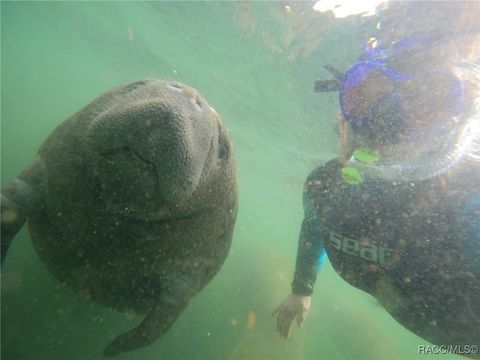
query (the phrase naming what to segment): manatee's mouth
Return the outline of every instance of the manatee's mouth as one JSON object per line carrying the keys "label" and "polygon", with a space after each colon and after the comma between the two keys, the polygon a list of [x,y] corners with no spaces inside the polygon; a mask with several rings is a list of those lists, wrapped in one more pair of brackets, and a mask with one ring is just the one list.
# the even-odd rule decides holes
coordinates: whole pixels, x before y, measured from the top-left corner
{"label": "manatee's mouth", "polygon": [[[118,217],[131,220],[151,222],[163,222],[180,221],[191,217],[194,215],[185,215],[186,204],[194,193],[186,197],[172,196],[161,189],[161,183],[159,179],[159,170],[152,161],[146,158],[139,152],[126,146],[119,149],[111,150],[100,155],[95,167],[95,176],[97,180],[97,187],[96,196],[100,201],[105,212]],[[176,191],[183,191],[179,186]]]}
{"label": "manatee's mouth", "polygon": [[192,203],[197,188],[192,193],[185,191],[187,195],[183,196],[181,187],[176,188],[181,194],[166,194],[161,188],[162,184],[159,178],[159,170],[152,161],[146,158],[139,152],[126,146],[121,148],[105,152],[100,155],[95,167],[96,189],[94,197],[105,213],[126,221],[132,221],[147,223],[170,223],[188,220],[196,216],[192,209],[199,207]]}
{"label": "manatee's mouth", "polygon": [[149,169],[148,181],[154,183],[154,188],[159,192],[160,183],[158,173],[154,163],[145,157],[138,151],[134,148],[127,146],[117,149],[111,150],[101,154],[102,157],[107,158],[113,158],[125,155],[132,160],[130,164],[126,164],[130,167],[140,167],[145,169]]}

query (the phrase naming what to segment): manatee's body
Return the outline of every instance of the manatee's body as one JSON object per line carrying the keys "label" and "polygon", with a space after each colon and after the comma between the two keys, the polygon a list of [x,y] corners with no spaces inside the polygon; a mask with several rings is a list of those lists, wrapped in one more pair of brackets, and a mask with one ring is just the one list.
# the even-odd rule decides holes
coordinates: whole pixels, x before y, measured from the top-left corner
{"label": "manatee's body", "polygon": [[201,290],[219,270],[229,251],[237,210],[236,172],[231,140],[225,127],[216,113],[195,90],[181,84],[155,80],[145,80],[115,89],[99,98],[60,125],[43,144],[33,165],[2,189],[2,259],[12,238],[27,218],[32,241],[41,259],[59,281],[99,303],[120,310],[147,314],[142,323],[130,332],[120,336],[106,348],[106,355],[112,355],[147,345],[167,331],[193,296]]}

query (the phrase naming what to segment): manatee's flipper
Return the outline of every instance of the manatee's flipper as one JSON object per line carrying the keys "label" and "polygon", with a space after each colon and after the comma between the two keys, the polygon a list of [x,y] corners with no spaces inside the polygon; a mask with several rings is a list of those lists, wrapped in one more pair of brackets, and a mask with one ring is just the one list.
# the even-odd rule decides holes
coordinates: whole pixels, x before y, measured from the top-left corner
{"label": "manatee's flipper", "polygon": [[109,357],[115,356],[121,353],[130,351],[150,345],[161,336],[167,332],[188,304],[188,299],[184,299],[175,302],[165,301],[159,301],[147,315],[139,325],[125,334],[120,335],[107,346],[104,351],[104,356]]}
{"label": "manatee's flipper", "polygon": [[1,211],[0,215],[1,221],[1,261],[3,262],[11,242],[17,233],[25,223],[28,217],[32,215],[41,206],[43,199],[41,190],[43,182],[43,166],[40,161],[36,161],[32,166],[28,168],[20,175],[2,187],[1,192]]}
{"label": "manatee's flipper", "polygon": [[24,224],[27,220],[27,216],[17,207],[10,201],[2,195],[1,200],[1,210],[0,214],[1,220],[1,262],[3,263],[8,249],[12,240],[16,234]]}
{"label": "manatee's flipper", "polygon": [[170,274],[165,280],[166,284],[157,302],[141,323],[137,327],[126,333],[119,336],[106,347],[103,355],[109,357],[150,345],[157,339],[167,332],[188,304],[190,299],[201,289],[202,279],[205,274],[205,270],[208,265],[209,261],[198,260],[198,271],[187,278],[175,273]]}

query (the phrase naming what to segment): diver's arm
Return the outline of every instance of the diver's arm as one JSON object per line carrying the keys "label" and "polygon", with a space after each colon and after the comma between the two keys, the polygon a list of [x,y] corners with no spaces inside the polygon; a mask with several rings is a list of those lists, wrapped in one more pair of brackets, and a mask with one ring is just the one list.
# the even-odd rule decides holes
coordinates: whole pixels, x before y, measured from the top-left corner
{"label": "diver's arm", "polygon": [[295,271],[292,286],[292,293],[299,295],[311,295],[313,292],[313,287],[316,280],[317,274],[326,257],[325,247],[323,237],[321,226],[321,222],[318,216],[324,194],[319,176],[325,167],[321,167],[314,170],[307,179],[304,188],[303,202],[304,206],[304,218],[301,229],[299,238]]}
{"label": "diver's arm", "polygon": [[326,256],[320,224],[317,211],[322,199],[320,187],[321,183],[316,177],[323,170],[323,166],[313,171],[305,183],[304,192],[304,210],[305,214],[300,234],[298,248],[296,268],[292,285],[292,291],[282,302],[276,309],[273,314],[277,316],[277,329],[282,337],[288,338],[291,332],[294,320],[296,319],[298,327],[302,326],[311,303],[311,296],[319,267]]}
{"label": "diver's arm", "polygon": [[294,277],[292,284],[292,293],[299,295],[311,295],[313,292],[313,288],[317,277],[317,273],[322,265],[326,255],[323,238],[318,220],[311,216],[306,214],[302,224],[302,227],[299,239]]}

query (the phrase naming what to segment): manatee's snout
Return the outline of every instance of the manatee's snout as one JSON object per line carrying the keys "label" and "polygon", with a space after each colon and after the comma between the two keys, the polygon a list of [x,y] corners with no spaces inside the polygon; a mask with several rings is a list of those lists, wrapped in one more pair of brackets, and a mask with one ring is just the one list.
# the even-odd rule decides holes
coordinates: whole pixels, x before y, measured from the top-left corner
{"label": "manatee's snout", "polygon": [[212,109],[196,90],[181,84],[154,80],[132,84],[113,93],[110,106],[91,123],[87,133],[87,141],[98,155],[95,167],[96,175],[104,196],[113,203],[132,208],[153,209],[158,202],[179,203],[190,197],[198,185],[212,143]]}

